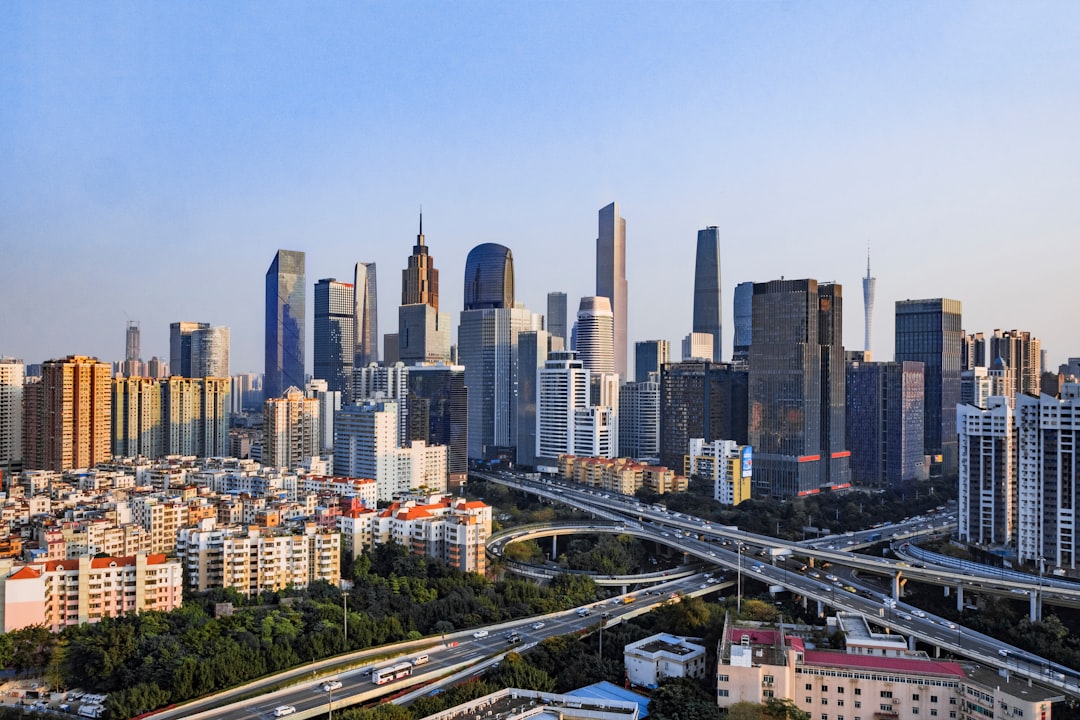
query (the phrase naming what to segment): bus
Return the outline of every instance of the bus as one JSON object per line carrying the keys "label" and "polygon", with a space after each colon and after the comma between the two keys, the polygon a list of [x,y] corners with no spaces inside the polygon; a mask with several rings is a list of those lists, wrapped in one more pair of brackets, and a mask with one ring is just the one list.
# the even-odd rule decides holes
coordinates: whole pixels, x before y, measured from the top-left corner
{"label": "bus", "polygon": [[411,675],[413,666],[411,662],[407,661],[402,661],[389,666],[379,668],[372,672],[372,683],[379,685],[384,684],[388,682],[401,679]]}

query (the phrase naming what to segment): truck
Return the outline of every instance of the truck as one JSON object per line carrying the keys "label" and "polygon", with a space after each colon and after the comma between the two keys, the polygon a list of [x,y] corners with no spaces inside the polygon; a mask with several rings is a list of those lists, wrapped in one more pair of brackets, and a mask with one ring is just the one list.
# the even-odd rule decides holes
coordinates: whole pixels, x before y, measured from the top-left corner
{"label": "truck", "polygon": [[866,542],[876,542],[882,540],[882,533],[878,532],[873,533],[866,537]]}
{"label": "truck", "polygon": [[629,604],[634,602],[636,598],[635,597],[631,595],[626,595],[628,596],[623,597],[622,602],[624,604]]}

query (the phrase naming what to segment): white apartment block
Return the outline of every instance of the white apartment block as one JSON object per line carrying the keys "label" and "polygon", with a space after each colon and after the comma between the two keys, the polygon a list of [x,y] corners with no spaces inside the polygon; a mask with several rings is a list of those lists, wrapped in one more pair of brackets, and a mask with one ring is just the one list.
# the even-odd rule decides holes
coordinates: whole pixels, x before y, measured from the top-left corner
{"label": "white apartment block", "polygon": [[11,480],[13,475],[22,469],[23,458],[22,445],[23,421],[23,389],[25,378],[25,367],[22,361],[11,358],[0,357],[0,472],[3,476],[0,480],[0,489],[6,488]]}
{"label": "white apartment block", "polygon": [[319,400],[307,397],[296,387],[289,387],[281,398],[269,398],[264,402],[262,464],[270,466],[291,469],[298,467],[306,457],[320,455],[322,446],[320,437]]}
{"label": "white apartment block", "polygon": [[5,632],[36,625],[45,625],[55,632],[64,627],[140,611],[171,611],[182,605],[182,564],[161,554],[138,554],[134,556],[94,558],[87,556],[74,560],[49,561],[42,563],[16,564],[11,561],[0,561],[0,628]]}
{"label": "white apartment block", "polygon": [[711,482],[714,488],[714,499],[724,504],[736,505],[751,497],[752,475],[752,449],[748,446],[742,446],[732,440],[717,440],[707,443],[701,438],[694,438],[689,441],[688,455],[684,457],[684,475],[696,477]]}
{"label": "white apartment block", "polygon": [[406,411],[406,401],[408,397],[408,383],[409,369],[400,361],[391,366],[383,366],[373,363],[365,367],[354,368],[351,402],[357,403],[393,400],[398,404],[397,430],[396,443],[403,446],[408,437],[408,419]]}
{"label": "white apartment block", "polygon": [[374,545],[374,526],[377,516],[376,510],[363,508],[346,511],[340,516],[336,518],[336,527],[342,538],[342,552],[348,555],[351,559],[355,559],[361,555],[363,551],[372,549]]}
{"label": "white apartment block", "polygon": [[356,497],[368,508],[375,508],[377,504],[377,482],[371,478],[306,476],[301,479],[300,488],[303,493],[330,494],[342,497]]}
{"label": "white apartment block", "polygon": [[410,500],[403,503],[395,502],[388,508],[378,513],[373,526],[373,545],[395,542],[409,548],[417,554],[438,558],[459,570],[483,574],[486,570],[486,542],[491,532],[492,508],[482,502],[437,495],[424,502]]}
{"label": "white apartment block", "polygon": [[633,685],[648,687],[655,687],[663,680],[669,678],[704,677],[706,673],[706,647],[692,642],[687,638],[664,633],[659,633],[629,644],[624,647],[624,666],[627,679]]}
{"label": "white apartment block", "polygon": [[612,459],[618,456],[618,421],[616,412],[612,407],[595,405],[587,408],[575,410],[573,420],[574,454],[580,456]]}
{"label": "white apartment block", "polygon": [[184,528],[177,539],[177,553],[187,572],[189,587],[196,592],[218,587],[232,588],[244,595],[280,590],[290,586],[306,587],[311,581],[324,580],[336,585],[340,582],[341,536],[336,532],[318,528],[309,522],[301,533],[277,529],[235,526],[219,527],[213,519],[205,519],[195,527]]}
{"label": "white apartment block", "polygon": [[986,409],[957,405],[957,428],[959,444],[959,491],[958,536],[965,541],[987,545],[1006,545],[1013,539],[1016,529],[1016,461],[1013,399],[999,396],[988,398]]}

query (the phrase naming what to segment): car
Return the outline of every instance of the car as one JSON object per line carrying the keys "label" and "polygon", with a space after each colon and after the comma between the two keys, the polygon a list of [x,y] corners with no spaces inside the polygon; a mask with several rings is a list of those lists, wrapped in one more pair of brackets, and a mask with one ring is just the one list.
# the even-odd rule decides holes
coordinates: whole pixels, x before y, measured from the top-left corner
{"label": "car", "polygon": [[322,683],[321,687],[324,692],[328,692],[342,688],[342,682],[338,680],[334,679],[333,680],[329,680]]}
{"label": "car", "polygon": [[906,613],[901,612],[898,616],[905,620],[910,621],[912,620],[912,616]]}
{"label": "car", "polygon": [[288,705],[277,706],[273,711],[274,718],[287,716],[295,713],[296,709],[294,706]]}
{"label": "car", "polygon": [[480,639],[488,636],[488,630],[480,630],[473,633],[473,637],[476,639]]}
{"label": "car", "polygon": [[825,577],[828,581],[836,583],[839,579],[836,575],[831,574],[827,574]]}
{"label": "car", "polygon": [[922,618],[926,618],[926,614],[924,611],[918,610],[917,609],[912,611],[912,614],[918,617]]}
{"label": "car", "polygon": [[606,619],[606,618],[610,617],[610,612],[606,611],[604,611],[601,615],[601,617]]}
{"label": "car", "polygon": [[812,571],[808,573],[808,576],[815,579],[819,579],[822,575],[816,571]]}
{"label": "car", "polygon": [[531,625],[532,629],[537,630],[541,629],[545,626],[545,622],[541,621],[536,622]]}
{"label": "car", "polygon": [[715,578],[710,578],[707,580],[708,584],[717,584],[721,581]]}
{"label": "car", "polygon": [[946,621],[943,624],[950,629],[957,629],[957,625],[955,623]]}

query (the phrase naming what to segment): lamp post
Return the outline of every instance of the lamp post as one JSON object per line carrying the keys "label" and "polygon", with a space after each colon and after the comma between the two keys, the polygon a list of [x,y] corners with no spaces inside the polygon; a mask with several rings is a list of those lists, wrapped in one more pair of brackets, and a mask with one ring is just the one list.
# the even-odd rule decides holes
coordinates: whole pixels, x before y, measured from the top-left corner
{"label": "lamp post", "polygon": [[332,720],[332,696],[333,688],[332,684],[327,686],[328,698],[328,720]]}
{"label": "lamp post", "polygon": [[737,589],[737,613],[741,615],[742,583],[742,552],[744,545],[740,540],[737,544],[736,549],[738,560]]}

